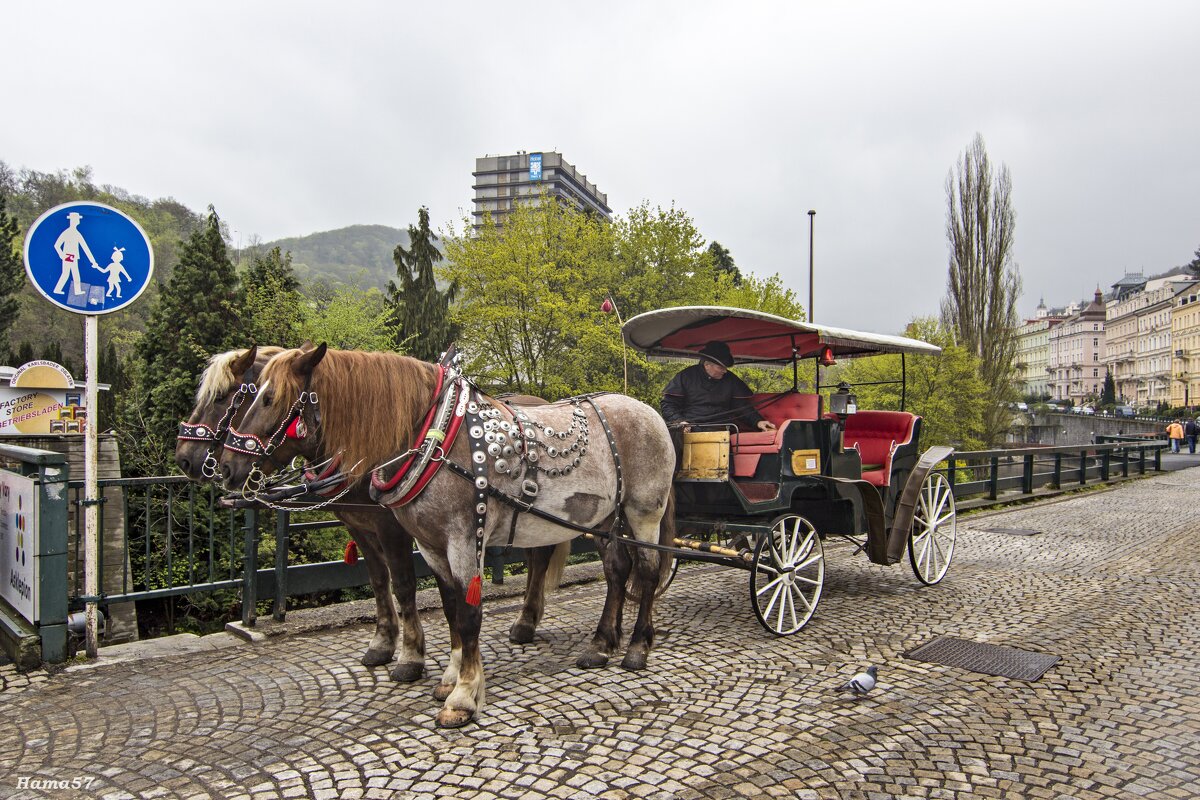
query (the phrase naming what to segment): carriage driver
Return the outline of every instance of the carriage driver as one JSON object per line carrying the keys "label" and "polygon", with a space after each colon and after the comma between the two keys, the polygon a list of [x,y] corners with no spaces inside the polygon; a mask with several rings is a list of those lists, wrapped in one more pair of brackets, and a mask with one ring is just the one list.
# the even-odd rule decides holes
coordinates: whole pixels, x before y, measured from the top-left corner
{"label": "carriage driver", "polygon": [[661,404],[662,416],[672,429],[687,432],[694,426],[736,424],[742,429],[775,430],[776,426],[761,416],[751,403],[752,392],[742,379],[727,370],[735,362],[728,345],[720,341],[711,341],[700,352],[700,362],[683,370],[674,376],[665,389]]}

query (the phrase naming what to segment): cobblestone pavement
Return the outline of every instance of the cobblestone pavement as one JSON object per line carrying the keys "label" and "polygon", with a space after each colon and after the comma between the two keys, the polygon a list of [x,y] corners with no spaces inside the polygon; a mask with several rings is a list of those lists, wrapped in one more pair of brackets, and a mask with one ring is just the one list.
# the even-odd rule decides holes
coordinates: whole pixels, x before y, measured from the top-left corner
{"label": "cobblestone pavement", "polygon": [[[356,663],[369,633],[363,624],[208,652],[17,680],[6,666],[0,733],[0,796],[31,797],[605,798],[1196,797],[1200,792],[1200,692],[1198,688],[1200,470],[1186,470],[1072,498],[962,521],[955,563],[943,585],[922,589],[904,563],[888,569],[871,565],[844,545],[829,546],[826,594],[812,623],[798,636],[776,640],[761,629],[750,610],[746,573],[699,564],[683,569],[660,606],[661,636],[646,672],[576,669],[573,662],[594,626],[603,599],[599,585],[572,587],[553,598],[535,644],[517,647],[506,640],[518,601],[498,601],[487,611],[483,644],[491,691],[479,725],[448,733],[433,728],[432,678],[412,686],[392,683],[384,668],[367,669]],[[904,659],[902,653],[940,634],[1058,654],[1063,659],[1038,682],[1027,683]],[[833,694],[831,689],[867,662],[879,665],[880,686],[860,701]],[[430,652],[444,665],[447,637],[435,612],[426,616]],[[986,532],[992,527],[1041,529],[1036,537]],[[91,783],[77,792],[44,782],[77,779]]]}

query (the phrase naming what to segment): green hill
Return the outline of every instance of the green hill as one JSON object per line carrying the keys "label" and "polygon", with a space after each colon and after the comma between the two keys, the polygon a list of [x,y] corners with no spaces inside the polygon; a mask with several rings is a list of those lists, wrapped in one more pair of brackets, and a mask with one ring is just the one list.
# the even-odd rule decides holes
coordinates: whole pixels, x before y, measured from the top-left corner
{"label": "green hill", "polygon": [[409,247],[408,231],[381,225],[353,225],[341,229],[314,233],[306,236],[281,239],[261,245],[265,250],[274,247],[291,252],[296,275],[302,283],[324,280],[367,288],[385,289],[389,280],[395,279],[394,249],[399,244]]}

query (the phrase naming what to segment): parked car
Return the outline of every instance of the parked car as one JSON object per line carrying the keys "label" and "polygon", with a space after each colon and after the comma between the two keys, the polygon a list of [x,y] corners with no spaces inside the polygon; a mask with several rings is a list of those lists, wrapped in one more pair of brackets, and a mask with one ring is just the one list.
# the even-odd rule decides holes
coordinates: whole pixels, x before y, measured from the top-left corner
{"label": "parked car", "polygon": [[1094,407],[1089,405],[1085,406],[1081,406],[1080,413],[1086,415],[1094,415],[1095,411]]}
{"label": "parked car", "polygon": [[1132,418],[1136,416],[1135,409],[1131,406],[1126,405],[1124,406],[1116,406],[1114,409],[1114,416],[1121,417]]}

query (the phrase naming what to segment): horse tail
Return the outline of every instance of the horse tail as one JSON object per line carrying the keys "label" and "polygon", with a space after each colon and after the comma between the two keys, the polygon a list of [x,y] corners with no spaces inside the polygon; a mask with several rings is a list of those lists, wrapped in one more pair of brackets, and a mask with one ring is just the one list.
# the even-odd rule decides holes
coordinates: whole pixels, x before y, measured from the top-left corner
{"label": "horse tail", "polygon": [[571,549],[571,540],[560,543],[556,546],[547,566],[544,581],[544,591],[549,592],[556,591],[560,586],[567,559]]}
{"label": "horse tail", "polygon": [[[665,513],[660,523],[660,531],[659,544],[665,546],[672,547],[676,536],[675,515],[675,493],[673,485],[668,494]],[[660,594],[665,589],[670,579],[673,566],[674,556],[670,553],[659,551],[659,590]]]}

